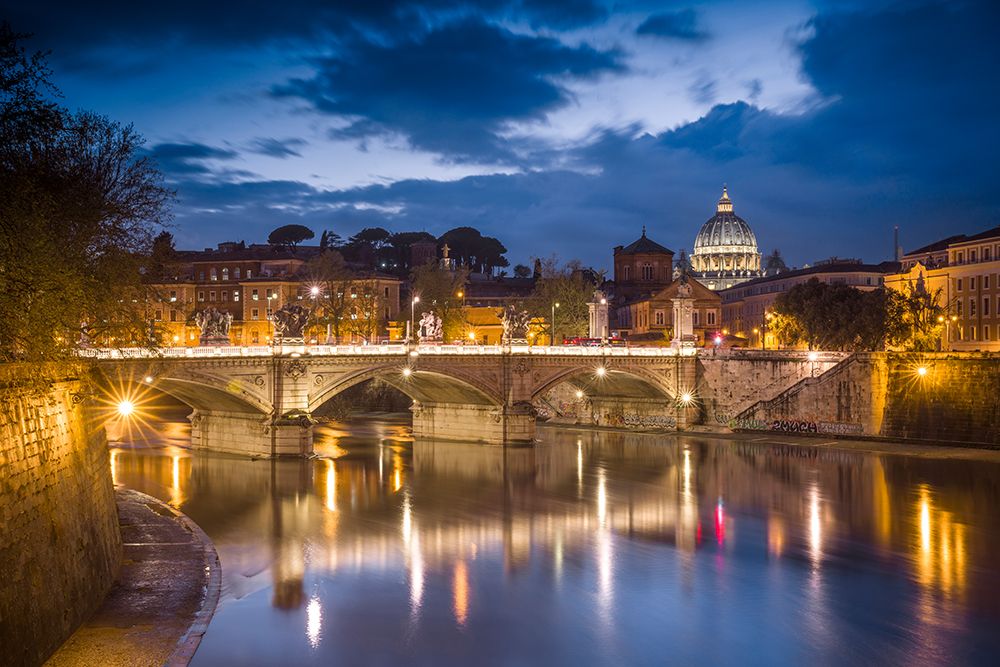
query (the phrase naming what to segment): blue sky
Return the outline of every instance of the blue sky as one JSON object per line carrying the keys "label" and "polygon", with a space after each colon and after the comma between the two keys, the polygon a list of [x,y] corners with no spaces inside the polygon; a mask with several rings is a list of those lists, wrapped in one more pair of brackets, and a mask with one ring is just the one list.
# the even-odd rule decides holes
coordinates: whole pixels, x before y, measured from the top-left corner
{"label": "blue sky", "polygon": [[996,85],[998,3],[951,1],[602,2],[598,0],[342,1],[124,3],[4,2],[1,14],[18,30],[35,33],[31,46],[51,50],[50,63],[67,106],[92,109],[137,126],[176,192],[173,231],[181,247],[205,247],[223,240],[263,241],[271,229],[293,221],[348,236],[366,226],[441,233],[455,226],[472,225],[506,243],[512,264],[552,253],[608,268],[613,245],[630,243],[646,224],[651,237],[675,250],[689,249],[726,182],[738,213],[750,222],[765,253],[777,248],[796,266],[833,255],[879,261],[890,256],[892,225],[900,225],[903,247],[912,248],[953,233],[974,232],[1000,224],[994,160],[1000,149]]}

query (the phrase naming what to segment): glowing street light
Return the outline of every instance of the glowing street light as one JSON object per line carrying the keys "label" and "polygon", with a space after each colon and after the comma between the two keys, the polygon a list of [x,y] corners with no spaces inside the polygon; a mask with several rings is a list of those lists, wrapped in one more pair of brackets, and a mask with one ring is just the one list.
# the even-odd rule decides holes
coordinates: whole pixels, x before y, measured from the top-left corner
{"label": "glowing street light", "polygon": [[128,417],[132,415],[135,410],[135,404],[130,400],[125,399],[118,402],[117,406],[117,410],[120,416],[124,417]]}
{"label": "glowing street light", "polygon": [[925,366],[919,366],[917,369],[917,374],[922,377],[926,376],[928,372],[928,368]]}
{"label": "glowing street light", "polygon": [[408,367],[404,367],[402,371],[402,375],[407,378],[411,376],[412,372],[412,369]]}
{"label": "glowing street light", "polygon": [[606,374],[606,369],[604,366],[600,366],[595,369],[595,373],[598,377],[603,378]]}
{"label": "glowing street light", "polygon": [[688,405],[692,402],[693,398],[691,392],[684,392],[681,396],[681,401],[683,405]]}
{"label": "glowing street light", "polygon": [[582,390],[578,390],[575,392],[577,400],[578,399],[582,399],[584,395],[583,391]]}
{"label": "glowing street light", "polygon": [[560,302],[553,302],[551,310],[550,331],[550,345],[556,345],[555,326],[555,312],[560,306]]}
{"label": "glowing street light", "polygon": [[420,296],[414,296],[411,300],[411,308],[410,331],[410,335],[411,339],[415,337],[415,308],[416,304],[420,302]]}
{"label": "glowing street light", "polygon": [[147,384],[151,384],[152,383],[154,379],[152,376],[148,375],[144,378],[144,380]]}
{"label": "glowing street light", "polygon": [[818,353],[814,351],[812,351],[808,353],[808,359],[810,362],[814,362],[818,360]]}

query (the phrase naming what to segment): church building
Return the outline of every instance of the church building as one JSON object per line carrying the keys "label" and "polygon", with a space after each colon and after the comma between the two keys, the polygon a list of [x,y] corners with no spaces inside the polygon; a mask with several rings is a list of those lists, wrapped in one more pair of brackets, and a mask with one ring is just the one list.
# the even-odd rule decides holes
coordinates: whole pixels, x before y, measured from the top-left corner
{"label": "church building", "polygon": [[734,213],[733,205],[724,186],[722,196],[718,201],[716,214],[704,223],[695,240],[694,249],[690,257],[690,274],[711,290],[726,289],[761,276],[761,257],[755,236],[748,223]]}

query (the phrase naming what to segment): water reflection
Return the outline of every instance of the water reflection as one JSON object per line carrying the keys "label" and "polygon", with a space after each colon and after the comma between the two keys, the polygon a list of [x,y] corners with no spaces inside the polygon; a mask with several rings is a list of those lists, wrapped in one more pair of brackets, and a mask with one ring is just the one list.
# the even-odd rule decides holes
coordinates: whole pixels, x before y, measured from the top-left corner
{"label": "water reflection", "polygon": [[[1000,645],[991,630],[1000,616],[1000,584],[993,561],[1000,468],[995,464],[870,455],[826,449],[621,434],[548,431],[545,442],[532,450],[409,441],[398,425],[370,425],[366,434],[332,429],[323,434],[325,457],[307,461],[255,461],[191,452],[175,445],[111,451],[115,482],[150,492],[185,510],[214,539],[223,561],[224,599],[194,663],[253,664],[412,660],[442,664],[546,662],[661,664],[665,645],[676,662],[937,662],[946,655],[958,662],[985,662]],[[299,626],[294,634],[275,614]]]}

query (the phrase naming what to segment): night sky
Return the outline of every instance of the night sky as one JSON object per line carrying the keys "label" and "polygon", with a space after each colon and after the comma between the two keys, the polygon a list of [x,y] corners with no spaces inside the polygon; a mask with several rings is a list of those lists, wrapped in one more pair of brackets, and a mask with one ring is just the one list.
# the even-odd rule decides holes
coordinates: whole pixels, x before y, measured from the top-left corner
{"label": "night sky", "polygon": [[650,237],[674,250],[689,249],[726,183],[738,214],[749,221],[765,254],[776,248],[795,266],[834,255],[877,261],[890,258],[893,225],[900,225],[902,245],[908,250],[950,234],[976,232],[1000,224],[997,169],[1000,141],[997,71],[1000,60],[1000,2],[672,2],[553,0],[395,2],[391,0],[137,3],[3,2],[0,12],[18,31],[35,33],[28,48],[51,50],[50,64],[67,106],[98,111],[137,127],[177,194],[173,230],[180,248],[202,248],[227,239],[260,242],[278,225],[295,222],[349,236],[366,225],[439,234],[455,226],[472,225],[506,243],[512,264],[553,253],[608,268],[613,246],[632,242],[646,224]]}

